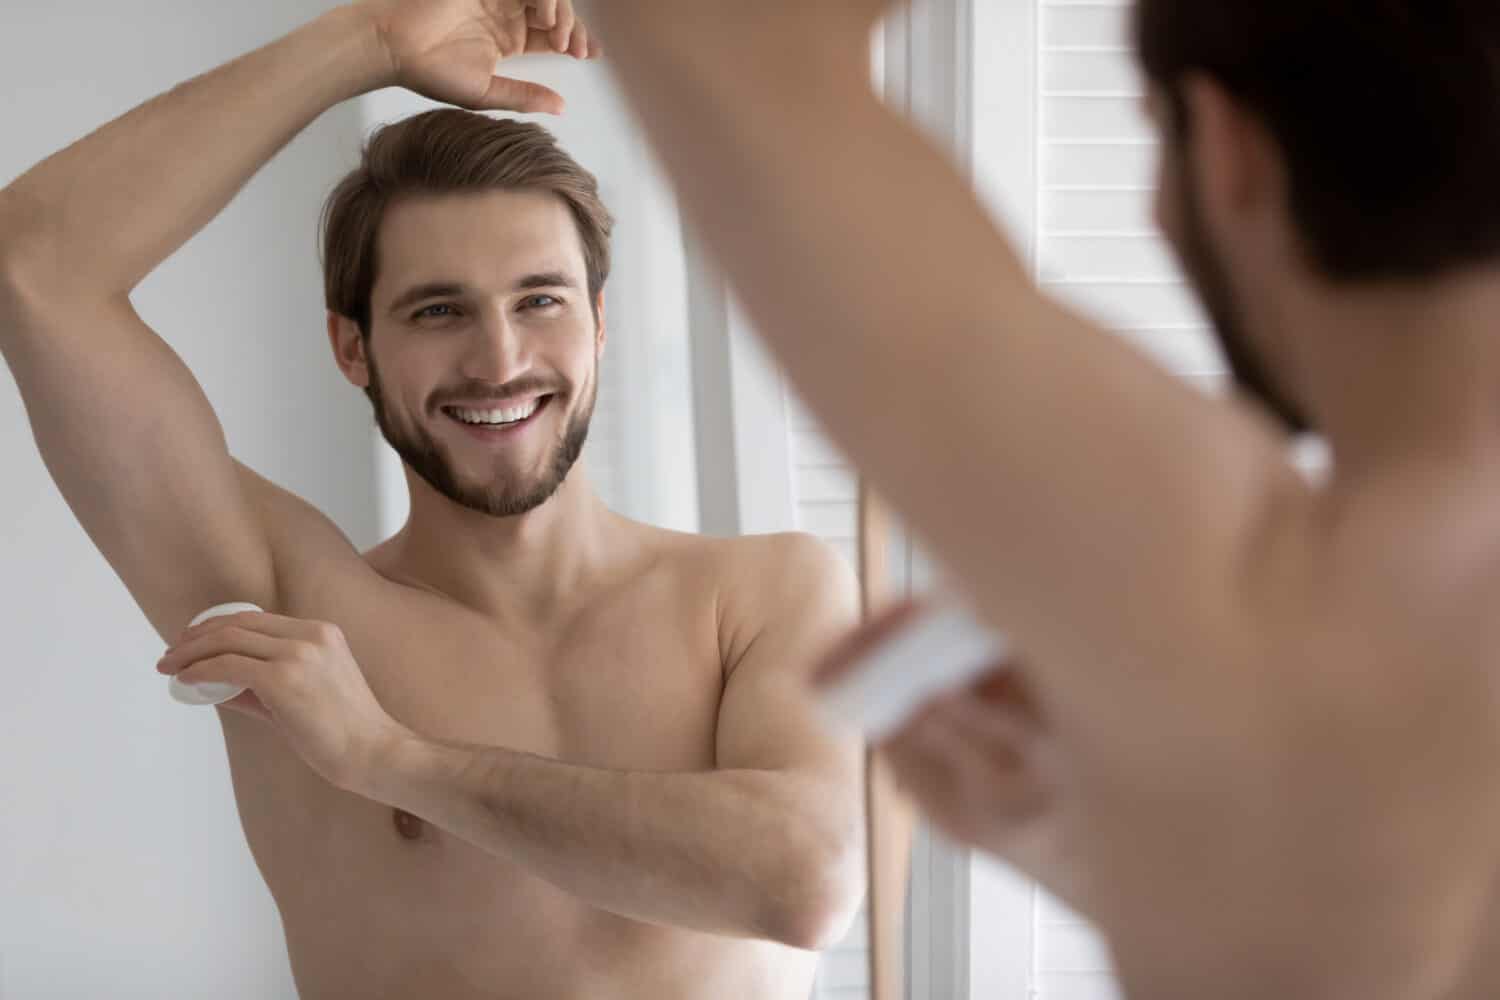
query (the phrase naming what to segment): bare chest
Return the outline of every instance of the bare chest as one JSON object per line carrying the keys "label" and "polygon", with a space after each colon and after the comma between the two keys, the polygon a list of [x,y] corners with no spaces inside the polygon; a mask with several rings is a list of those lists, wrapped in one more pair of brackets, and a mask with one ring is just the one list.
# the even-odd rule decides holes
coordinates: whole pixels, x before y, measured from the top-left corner
{"label": "bare chest", "polygon": [[590,607],[555,629],[511,634],[462,614],[445,620],[374,624],[348,637],[374,692],[391,715],[416,732],[439,739],[505,747],[593,766],[620,769],[700,769],[714,766],[714,737],[724,675],[710,610],[649,600],[650,595],[631,595]]}
{"label": "bare chest", "polygon": [[[380,703],[401,724],[434,739],[526,751],[585,766],[625,770],[700,770],[713,768],[722,673],[712,599],[701,600],[646,584],[589,605],[557,630],[505,632],[467,611],[445,609],[434,599],[333,598],[291,611],[297,616],[338,623]],[[281,909],[295,968],[316,976],[328,958],[356,947],[367,974],[380,978],[379,961],[390,959],[393,977],[416,961],[454,967],[480,959],[496,968],[467,972],[482,979],[513,974],[512,957],[534,971],[547,969],[553,950],[559,972],[570,967],[566,952],[590,939],[601,958],[615,945],[634,953],[658,932],[584,906],[505,859],[490,856],[419,819],[329,786],[289,750],[272,726],[230,713],[222,714],[241,822],[258,865]],[[497,940],[513,945],[497,953]]]}

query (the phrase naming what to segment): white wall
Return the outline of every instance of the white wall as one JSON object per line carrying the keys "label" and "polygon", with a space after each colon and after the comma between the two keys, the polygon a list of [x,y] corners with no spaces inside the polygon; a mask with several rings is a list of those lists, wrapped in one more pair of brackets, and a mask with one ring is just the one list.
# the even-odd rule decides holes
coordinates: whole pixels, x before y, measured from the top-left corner
{"label": "white wall", "polygon": [[[171,703],[153,666],[162,646],[64,506],[36,454],[18,395],[8,373],[0,379],[0,618],[6,635],[0,677],[0,998],[288,999],[294,996],[278,919],[239,830],[217,722],[211,713]],[[226,214],[141,288],[136,304],[196,371],[221,416],[235,454],[319,505],[361,546],[375,541],[368,403],[338,376],[325,346],[315,238],[318,208],[329,186],[352,163],[359,132],[357,112],[350,106],[325,117],[260,176]],[[322,9],[318,0],[203,3],[197,0],[3,0],[0,11],[0,185],[36,161],[161,90],[277,35]]]}

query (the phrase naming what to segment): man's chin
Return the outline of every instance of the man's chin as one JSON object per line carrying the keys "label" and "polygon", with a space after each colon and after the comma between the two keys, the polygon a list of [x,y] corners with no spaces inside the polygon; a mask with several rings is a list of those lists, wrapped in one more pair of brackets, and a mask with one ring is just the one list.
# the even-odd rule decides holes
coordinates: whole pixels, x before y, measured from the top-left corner
{"label": "man's chin", "polygon": [[550,484],[538,478],[522,483],[508,482],[501,488],[492,483],[449,480],[457,483],[457,490],[444,493],[449,500],[461,506],[490,516],[503,517],[518,516],[540,507],[554,496],[561,484]]}

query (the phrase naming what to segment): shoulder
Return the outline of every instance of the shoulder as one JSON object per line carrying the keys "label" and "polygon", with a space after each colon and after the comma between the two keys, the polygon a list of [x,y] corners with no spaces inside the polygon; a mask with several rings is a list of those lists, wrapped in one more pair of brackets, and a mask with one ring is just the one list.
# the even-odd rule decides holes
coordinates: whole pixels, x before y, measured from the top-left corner
{"label": "shoulder", "polygon": [[1221,615],[1219,633],[1203,642],[1218,641],[1221,655],[1228,635],[1259,664],[1283,662],[1300,673],[1310,664],[1347,663],[1377,671],[1400,670],[1399,665],[1458,657],[1487,662],[1500,642],[1500,618],[1493,613],[1500,596],[1500,535],[1493,513],[1493,484],[1479,491],[1466,482],[1456,487],[1435,477],[1425,482],[1394,476],[1316,491],[1305,504],[1290,504],[1262,535],[1240,579],[1232,614]]}
{"label": "shoulder", "polygon": [[683,564],[714,580],[721,591],[741,591],[764,592],[768,586],[793,595],[832,589],[857,593],[857,583],[854,571],[842,554],[830,544],[810,534],[799,531],[725,538],[681,534],[675,545]]}
{"label": "shoulder", "polygon": [[763,642],[793,646],[828,645],[858,622],[859,600],[856,575],[846,559],[828,543],[802,532],[734,538],[719,554],[720,627],[727,663],[735,663],[752,644]]}
{"label": "shoulder", "polygon": [[774,583],[811,588],[836,587],[856,588],[855,574],[847,559],[833,546],[813,535],[801,531],[731,537],[716,537],[643,526],[647,532],[653,561],[670,566],[702,583],[713,583],[720,589],[749,587],[758,588]]}
{"label": "shoulder", "polygon": [[684,533],[639,525],[650,554],[649,563],[665,574],[677,592],[693,595],[689,603],[701,602],[710,617],[720,662],[728,676],[749,659],[776,664],[797,664],[834,646],[859,621],[859,593],[856,574],[846,558],[834,547],[810,534],[794,532],[725,538]]}
{"label": "shoulder", "polygon": [[829,543],[813,535],[799,532],[788,532],[737,539],[738,545],[734,557],[745,571],[767,581],[777,581],[799,589],[820,589],[830,587],[855,587],[855,573],[847,560]]}
{"label": "shoulder", "polygon": [[655,551],[651,561],[659,567],[668,567],[678,585],[700,595],[713,595],[721,652],[726,663],[735,662],[743,651],[770,632],[808,637],[836,636],[859,621],[859,593],[857,575],[847,559],[834,546],[808,533],[790,532],[722,538],[649,528],[649,545]]}

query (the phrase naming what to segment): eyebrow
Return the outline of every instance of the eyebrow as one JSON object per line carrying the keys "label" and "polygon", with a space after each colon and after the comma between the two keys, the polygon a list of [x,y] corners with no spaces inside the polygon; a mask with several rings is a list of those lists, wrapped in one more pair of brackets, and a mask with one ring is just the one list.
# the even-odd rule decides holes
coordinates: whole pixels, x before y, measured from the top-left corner
{"label": "eyebrow", "polygon": [[[393,314],[427,299],[461,297],[469,292],[468,287],[460,283],[446,282],[428,282],[411,287],[395,299],[389,308],[389,312]],[[563,272],[540,272],[523,276],[514,284],[514,291],[524,291],[545,288],[561,288],[572,289],[576,287],[575,282]]]}
{"label": "eyebrow", "polygon": [[389,308],[389,312],[393,314],[426,299],[446,297],[460,297],[465,293],[464,285],[442,282],[420,284],[409,288],[394,301]]}
{"label": "eyebrow", "polygon": [[528,275],[520,279],[515,286],[515,290],[532,290],[540,288],[566,288],[571,289],[575,287],[573,280],[567,275],[561,272],[542,272]]}

